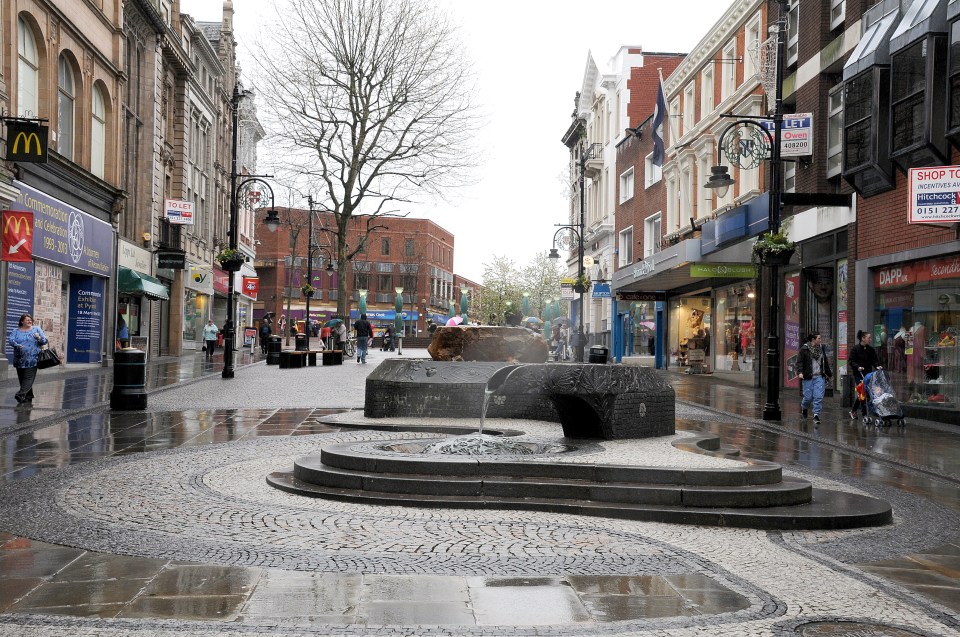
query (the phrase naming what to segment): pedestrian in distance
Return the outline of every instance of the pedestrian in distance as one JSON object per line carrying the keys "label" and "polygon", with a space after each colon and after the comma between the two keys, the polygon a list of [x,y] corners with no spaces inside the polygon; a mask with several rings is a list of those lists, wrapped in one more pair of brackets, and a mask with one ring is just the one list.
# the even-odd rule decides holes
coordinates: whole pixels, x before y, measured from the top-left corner
{"label": "pedestrian in distance", "polygon": [[394,333],[392,325],[387,325],[384,332],[383,338],[382,351],[394,351],[393,338]]}
{"label": "pedestrian in distance", "polygon": [[372,341],[373,335],[373,330],[371,325],[367,319],[365,313],[360,315],[360,319],[355,322],[354,326],[357,342],[357,360],[358,364],[366,364],[366,359],[368,347]]}
{"label": "pedestrian in distance", "polygon": [[19,391],[15,395],[18,404],[32,402],[34,395],[32,388],[37,372],[37,362],[42,346],[47,344],[48,340],[41,328],[35,325],[32,315],[25,313],[20,316],[17,327],[12,330],[8,336],[7,342],[13,350],[15,367],[20,385]]}
{"label": "pedestrian in distance", "polygon": [[219,329],[215,324],[213,320],[209,319],[202,333],[205,344],[206,360],[212,360],[214,352],[216,348]]}
{"label": "pedestrian in distance", "polygon": [[265,355],[267,352],[267,346],[270,335],[271,336],[272,332],[270,324],[266,319],[261,323],[260,330],[260,342],[261,352]]}
{"label": "pedestrian in distance", "polygon": [[345,348],[347,340],[347,329],[345,323],[341,322],[337,324],[334,330],[335,348],[343,351]]}
{"label": "pedestrian in distance", "polygon": [[814,422],[819,424],[826,383],[833,379],[828,359],[822,347],[822,337],[817,331],[807,336],[806,341],[799,352],[799,377],[802,382],[801,416],[805,419],[808,415],[808,409],[812,405],[814,413]]}
{"label": "pedestrian in distance", "polygon": [[[863,382],[865,376],[878,369],[882,369],[878,354],[872,346],[873,333],[857,330],[857,344],[852,348],[848,357],[848,365],[853,374],[855,383]],[[850,418],[856,421],[858,407],[864,417],[868,414],[866,402],[860,400],[859,394],[855,389],[854,394],[855,398],[850,413]]]}
{"label": "pedestrian in distance", "polygon": [[126,348],[129,340],[129,329],[122,315],[118,313],[116,331],[117,329],[117,341],[120,348]]}

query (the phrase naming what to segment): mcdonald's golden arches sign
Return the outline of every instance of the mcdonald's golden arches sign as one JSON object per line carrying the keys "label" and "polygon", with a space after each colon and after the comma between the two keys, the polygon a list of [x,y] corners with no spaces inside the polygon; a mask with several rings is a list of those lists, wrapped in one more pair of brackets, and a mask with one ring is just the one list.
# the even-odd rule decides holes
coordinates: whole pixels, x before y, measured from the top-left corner
{"label": "mcdonald's golden arches sign", "polygon": [[24,163],[46,163],[47,159],[48,133],[48,127],[28,122],[16,121],[7,121],[7,137],[6,160]]}
{"label": "mcdonald's golden arches sign", "polygon": [[3,261],[13,261],[28,262],[33,260],[33,233],[34,217],[32,212],[9,210],[3,210],[2,215],[2,240],[0,244],[1,257]]}

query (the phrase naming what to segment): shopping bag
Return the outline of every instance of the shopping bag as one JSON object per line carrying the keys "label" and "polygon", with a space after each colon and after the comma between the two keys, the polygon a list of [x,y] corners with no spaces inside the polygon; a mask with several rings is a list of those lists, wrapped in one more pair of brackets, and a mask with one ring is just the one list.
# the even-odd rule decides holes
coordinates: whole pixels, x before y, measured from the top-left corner
{"label": "shopping bag", "polygon": [[865,387],[863,381],[862,381],[857,384],[855,389],[857,394],[858,399],[862,402],[866,402],[866,394]]}
{"label": "shopping bag", "polygon": [[38,356],[37,365],[37,369],[45,369],[56,366],[60,364],[60,360],[55,350],[46,346],[43,346]]}
{"label": "shopping bag", "polygon": [[202,352],[206,352],[207,350],[207,346],[205,345],[203,345],[201,349]]}

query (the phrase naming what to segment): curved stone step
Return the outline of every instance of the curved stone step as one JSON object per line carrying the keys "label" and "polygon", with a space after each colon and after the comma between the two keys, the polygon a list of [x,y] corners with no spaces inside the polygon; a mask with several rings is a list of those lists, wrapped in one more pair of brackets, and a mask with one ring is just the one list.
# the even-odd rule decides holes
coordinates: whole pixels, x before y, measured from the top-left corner
{"label": "curved stone step", "polygon": [[570,499],[555,499],[517,498],[485,496],[481,497],[412,495],[408,493],[387,493],[321,486],[298,480],[289,471],[269,474],[267,480],[273,487],[300,495],[369,504],[474,509],[518,509],[671,523],[781,530],[843,529],[889,524],[892,520],[892,512],[889,504],[882,500],[845,492],[812,488],[810,502],[802,505],[754,508],[698,507],[644,504],[584,502]]}
{"label": "curved stone step", "polygon": [[505,498],[570,499],[594,502],[650,504],[696,507],[762,507],[803,504],[810,501],[811,485],[806,481],[791,479],[772,484],[737,486],[724,486],[621,481],[597,481],[579,478],[534,476],[486,475],[482,466],[472,475],[451,475],[436,471],[420,474],[346,469],[327,465],[317,455],[296,460],[293,476],[303,482],[325,487],[387,493],[404,493],[413,496],[456,496],[468,498],[501,497]]}
{"label": "curved stone step", "polygon": [[[508,460],[492,457],[401,454],[381,455],[359,451],[353,443],[327,445],[321,449],[320,455],[299,459],[297,463],[320,464],[341,469],[377,473],[461,476],[502,476],[535,477],[602,482],[618,482],[685,485],[736,486],[775,484],[782,480],[782,468],[778,464],[759,461],[746,461],[738,467],[706,469],[556,462],[527,459]],[[389,445],[392,441],[385,441],[381,446]]]}

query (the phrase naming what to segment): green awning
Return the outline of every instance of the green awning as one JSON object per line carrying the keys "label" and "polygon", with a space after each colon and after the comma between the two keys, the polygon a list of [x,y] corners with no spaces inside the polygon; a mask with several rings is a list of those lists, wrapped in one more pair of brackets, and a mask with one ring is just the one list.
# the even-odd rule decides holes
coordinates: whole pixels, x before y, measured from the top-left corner
{"label": "green awning", "polygon": [[118,269],[118,292],[125,294],[140,295],[152,298],[165,300],[169,300],[169,292],[167,286],[154,277],[141,273],[126,267],[120,266]]}

